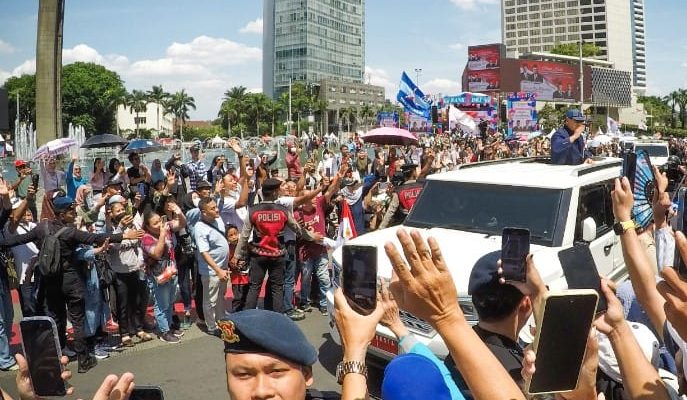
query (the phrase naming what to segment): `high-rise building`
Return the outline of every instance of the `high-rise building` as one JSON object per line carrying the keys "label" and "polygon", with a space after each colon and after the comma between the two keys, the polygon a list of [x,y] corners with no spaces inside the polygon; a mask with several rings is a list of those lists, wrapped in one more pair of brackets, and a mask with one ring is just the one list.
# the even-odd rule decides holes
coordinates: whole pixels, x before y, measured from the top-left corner
{"label": "high-rise building", "polygon": [[275,98],[288,88],[289,82],[301,81],[309,85],[318,85],[321,80],[339,80],[359,83],[363,82],[365,51],[365,7],[364,0],[264,0],[263,19],[263,92],[268,96]]}
{"label": "high-rise building", "polygon": [[502,41],[506,46],[508,56],[512,57],[531,52],[546,52],[559,43],[593,43],[601,49],[600,53],[596,58],[614,63],[616,69],[632,72],[634,84],[639,91],[644,90],[646,85],[644,23],[644,13],[643,0],[502,0]]}

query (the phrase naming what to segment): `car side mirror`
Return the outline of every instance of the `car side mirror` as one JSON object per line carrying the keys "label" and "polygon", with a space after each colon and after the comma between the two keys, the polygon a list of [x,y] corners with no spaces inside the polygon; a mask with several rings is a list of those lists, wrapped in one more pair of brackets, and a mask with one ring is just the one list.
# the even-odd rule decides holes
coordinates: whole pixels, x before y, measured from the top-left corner
{"label": "car side mirror", "polygon": [[597,230],[597,226],[595,221],[591,216],[583,220],[582,233],[582,239],[586,242],[590,242],[596,239]]}

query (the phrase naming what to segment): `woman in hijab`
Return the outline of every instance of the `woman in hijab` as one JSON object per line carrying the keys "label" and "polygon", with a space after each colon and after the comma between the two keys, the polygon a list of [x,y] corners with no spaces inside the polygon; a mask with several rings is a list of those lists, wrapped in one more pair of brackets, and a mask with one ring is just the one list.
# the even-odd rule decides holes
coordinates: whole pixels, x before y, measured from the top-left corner
{"label": "woman in hijab", "polygon": [[162,169],[161,160],[159,159],[154,159],[152,163],[151,169],[151,173],[152,183],[154,183],[160,181],[166,181],[166,175],[164,171]]}

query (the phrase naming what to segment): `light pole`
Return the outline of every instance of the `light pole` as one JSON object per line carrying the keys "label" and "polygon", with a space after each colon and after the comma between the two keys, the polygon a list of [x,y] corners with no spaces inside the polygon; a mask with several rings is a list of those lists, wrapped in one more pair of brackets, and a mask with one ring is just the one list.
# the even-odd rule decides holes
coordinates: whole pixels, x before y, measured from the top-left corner
{"label": "light pole", "polygon": [[580,88],[580,112],[584,111],[583,110],[584,100],[584,85],[583,62],[583,53],[582,49],[583,45],[582,34],[582,20],[581,15],[578,20],[578,29],[579,45],[578,43],[579,51],[579,72],[580,78],[579,76]]}
{"label": "light pole", "polygon": [[416,74],[416,82],[415,82],[418,87],[419,87],[420,83],[419,78],[422,72],[422,68],[415,68],[414,70]]}

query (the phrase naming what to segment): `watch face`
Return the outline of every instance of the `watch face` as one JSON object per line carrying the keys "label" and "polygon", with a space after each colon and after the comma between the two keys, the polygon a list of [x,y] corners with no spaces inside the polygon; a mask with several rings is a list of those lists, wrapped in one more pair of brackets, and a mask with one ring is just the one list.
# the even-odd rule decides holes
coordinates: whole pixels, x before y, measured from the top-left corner
{"label": "watch face", "polygon": [[620,235],[625,232],[624,231],[622,224],[619,222],[618,222],[613,225],[614,234]]}

